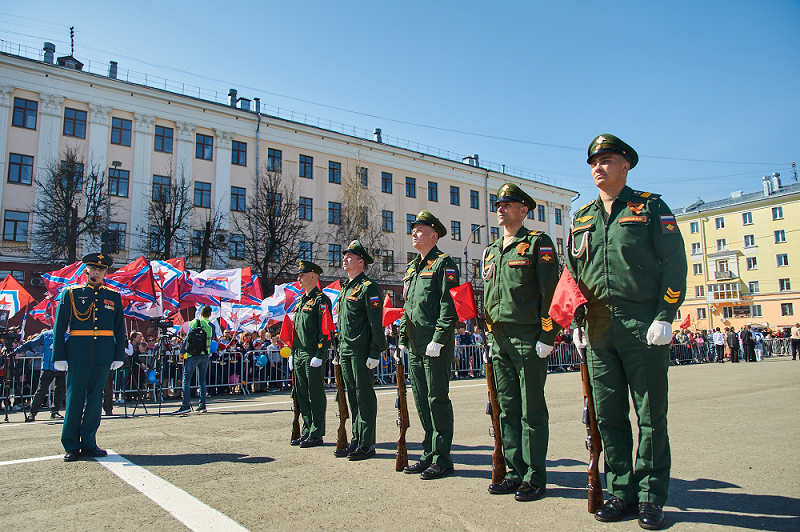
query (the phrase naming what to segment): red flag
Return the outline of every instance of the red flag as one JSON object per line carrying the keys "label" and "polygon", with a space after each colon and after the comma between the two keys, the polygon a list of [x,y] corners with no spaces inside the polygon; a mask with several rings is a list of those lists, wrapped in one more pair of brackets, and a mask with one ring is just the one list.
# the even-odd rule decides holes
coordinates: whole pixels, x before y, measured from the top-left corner
{"label": "red flag", "polygon": [[283,321],[279,336],[279,338],[291,348],[293,344],[295,336],[294,331],[294,326],[292,321],[286,313]]}
{"label": "red flag", "polygon": [[688,329],[691,325],[691,313],[687,313],[687,314],[683,321],[681,322],[680,327],[682,329]]}
{"label": "red flag", "polygon": [[133,271],[137,272],[141,270],[145,267],[149,265],[149,262],[142,256],[128,264],[121,267],[116,271],[118,272]]}
{"label": "red flag", "polygon": [[336,329],[332,316],[330,308],[327,308],[327,304],[325,304],[325,308],[323,312],[322,322],[321,326],[323,334],[331,338]]}
{"label": "red flag", "polygon": [[449,291],[454,302],[456,311],[460,320],[465,322],[477,316],[477,311],[472,284],[468,282],[449,290]]}
{"label": "red flag", "polygon": [[568,269],[565,267],[554,293],[548,315],[555,321],[565,329],[569,326],[574,317],[575,311],[580,305],[587,303],[587,301]]}
{"label": "red flag", "polygon": [[6,278],[0,281],[0,310],[9,310],[9,318],[16,314],[20,310],[31,304],[36,303],[34,299],[12,275],[8,274]]}
{"label": "red flag", "polygon": [[404,309],[402,308],[393,308],[390,296],[387,293],[384,300],[383,311],[382,324],[384,327],[388,326],[402,316]]}

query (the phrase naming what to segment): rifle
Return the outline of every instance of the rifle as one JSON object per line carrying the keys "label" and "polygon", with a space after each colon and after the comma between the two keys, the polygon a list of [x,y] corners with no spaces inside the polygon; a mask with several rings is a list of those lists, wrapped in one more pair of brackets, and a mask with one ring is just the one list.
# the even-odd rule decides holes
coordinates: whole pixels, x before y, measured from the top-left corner
{"label": "rifle", "polygon": [[295,376],[295,370],[292,368],[291,373],[292,390],[293,404],[294,419],[293,419],[291,439],[293,441],[299,439],[301,434],[300,426],[299,422],[300,412],[299,401],[297,395]]}
{"label": "rifle", "polygon": [[343,374],[340,363],[341,361],[337,352],[336,357],[339,358],[339,363],[334,364],[334,369],[337,392],[336,399],[338,406],[339,428],[338,426],[336,451],[345,451],[349,446],[346,429],[346,421],[349,417],[348,407],[345,392]]}
{"label": "rifle", "polygon": [[[588,513],[595,513],[603,504],[602,488],[599,470],[599,461],[602,448],[602,443],[595,414],[593,391],[589,376],[585,349],[575,345],[581,359],[580,369],[584,399],[584,406],[582,420],[586,427],[587,436],[585,441],[586,447],[590,454],[590,460],[588,466]],[[576,320],[579,332],[585,316],[585,304],[576,310]]]}
{"label": "rifle", "polygon": [[396,471],[403,471],[408,465],[408,459],[406,437],[406,432],[410,425],[407,403],[407,396],[405,384],[405,376],[402,352],[396,365],[397,396],[396,403],[396,407],[398,411],[397,424],[400,431],[399,438],[397,442],[396,462],[395,467]]}
{"label": "rifle", "polygon": [[[492,484],[499,484],[505,477],[507,472],[504,457],[502,436],[499,419],[500,413],[500,408],[498,400],[497,391],[491,358],[491,353],[489,353],[484,368],[487,382],[488,392],[488,401],[486,413],[491,416],[491,425],[490,434],[494,439],[494,448],[492,454]],[[475,321],[481,328],[484,351],[488,346],[486,336],[486,329],[485,318],[476,317]]]}

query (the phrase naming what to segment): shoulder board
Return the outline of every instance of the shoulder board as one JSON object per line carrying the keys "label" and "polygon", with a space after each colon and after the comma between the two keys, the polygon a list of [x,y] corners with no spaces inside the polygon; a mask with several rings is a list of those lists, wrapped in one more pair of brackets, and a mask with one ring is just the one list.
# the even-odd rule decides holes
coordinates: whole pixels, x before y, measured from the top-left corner
{"label": "shoulder board", "polygon": [[365,287],[370,285],[371,283],[372,282],[368,280],[364,280],[362,284]]}
{"label": "shoulder board", "polygon": [[448,256],[449,255],[443,252],[440,252],[438,255],[439,258],[443,258]]}
{"label": "shoulder board", "polygon": [[589,207],[594,204],[596,200],[593,200],[581,207],[576,211],[576,213],[581,211],[586,208]]}
{"label": "shoulder board", "polygon": [[531,236],[536,236],[540,235],[544,233],[543,231],[529,231],[528,235]]}
{"label": "shoulder board", "polygon": [[660,196],[661,195],[648,192],[637,191],[633,190],[635,191],[632,191],[632,196],[634,196],[646,199],[652,200],[656,200],[660,198]]}
{"label": "shoulder board", "polygon": [[119,293],[120,292],[116,289],[107,285],[102,286],[107,290],[111,292]]}

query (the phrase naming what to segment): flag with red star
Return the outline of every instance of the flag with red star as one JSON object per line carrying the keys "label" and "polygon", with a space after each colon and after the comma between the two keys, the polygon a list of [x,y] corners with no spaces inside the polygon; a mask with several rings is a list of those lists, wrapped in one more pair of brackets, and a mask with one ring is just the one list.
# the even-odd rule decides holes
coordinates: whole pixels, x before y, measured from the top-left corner
{"label": "flag with red star", "polygon": [[33,298],[10,273],[6,278],[0,281],[0,310],[9,310],[9,318],[15,315],[18,311],[27,306],[36,302]]}

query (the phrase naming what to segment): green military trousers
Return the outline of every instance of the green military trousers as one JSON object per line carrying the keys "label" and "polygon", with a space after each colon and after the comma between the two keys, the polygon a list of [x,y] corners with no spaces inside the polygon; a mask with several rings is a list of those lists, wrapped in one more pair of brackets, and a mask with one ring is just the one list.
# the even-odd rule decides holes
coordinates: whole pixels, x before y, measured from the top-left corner
{"label": "green military trousers", "polygon": [[370,447],[376,444],[377,399],[374,389],[374,371],[366,367],[368,355],[364,355],[356,355],[340,356],[340,361],[351,414],[352,426],[352,435],[351,444],[361,447]]}
{"label": "green military trousers", "polygon": [[103,392],[111,364],[84,364],[70,363],[66,378],[67,393],[66,398],[66,406],[61,441],[66,452],[82,450],[97,449],[96,436],[101,420]]}
{"label": "green military trousers", "polygon": [[508,478],[517,482],[526,481],[541,487],[547,486],[546,457],[549,439],[549,417],[544,391],[547,372],[548,360],[539,358],[534,348],[540,332],[530,326],[494,324],[492,328],[493,337],[492,360],[500,408],[500,424]]}
{"label": "green military trousers", "polygon": [[326,396],[324,389],[324,377],[325,363],[316,368],[310,367],[311,356],[302,353],[293,356],[296,392],[303,424],[301,436],[312,438],[321,438],[325,433]]}
{"label": "green military trousers", "polygon": [[439,357],[429,357],[425,355],[425,346],[409,346],[409,373],[413,395],[424,432],[422,461],[438,464],[442,468],[452,467],[453,463],[450,454],[452,442],[454,421],[452,404],[449,398],[449,384],[455,348],[454,342],[450,339],[441,349]]}
{"label": "green military trousers", "polygon": [[[652,315],[641,315],[636,318],[614,315],[593,316],[590,310],[587,329],[588,345],[588,367],[593,387],[596,416],[605,452],[605,470],[607,493],[629,503],[648,502],[663,506],[667,499],[671,462],[667,425],[669,346],[648,346],[646,340],[647,331],[652,322]],[[639,426],[638,446],[633,463],[633,438],[629,415],[629,394],[632,399]]]}

